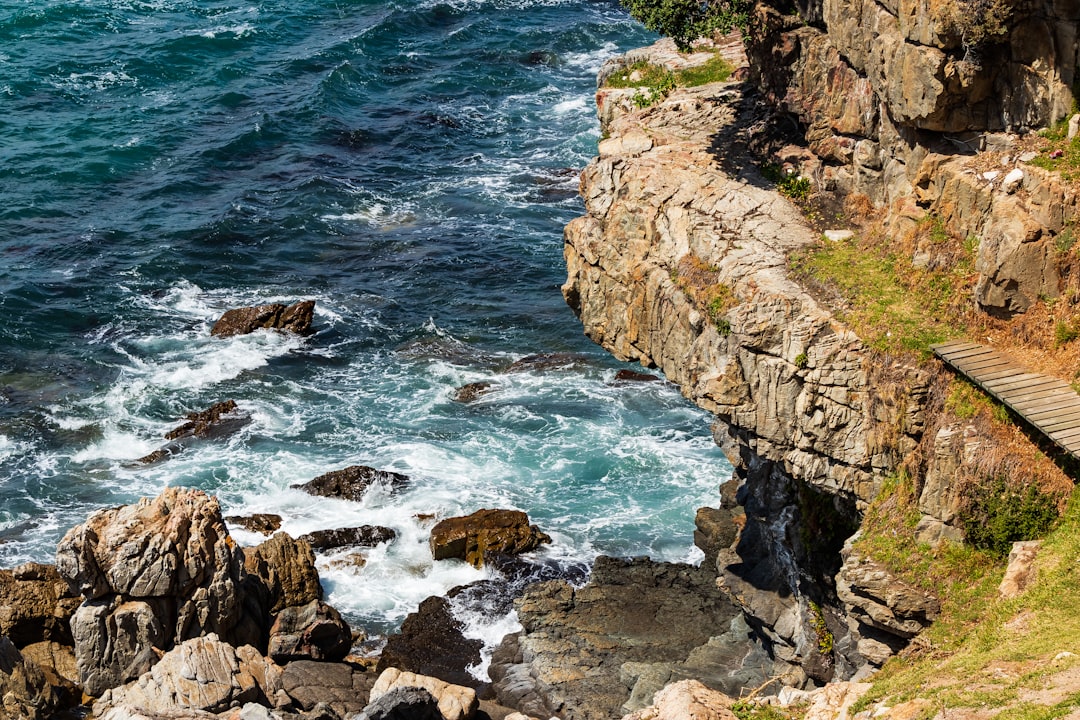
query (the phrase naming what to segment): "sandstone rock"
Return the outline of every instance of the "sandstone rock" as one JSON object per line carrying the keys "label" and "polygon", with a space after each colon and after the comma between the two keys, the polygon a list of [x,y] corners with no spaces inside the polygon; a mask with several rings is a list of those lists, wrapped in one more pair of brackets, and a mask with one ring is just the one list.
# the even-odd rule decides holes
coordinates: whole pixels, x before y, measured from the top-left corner
{"label": "sandstone rock", "polygon": [[850,230],[825,230],[823,234],[828,241],[836,242],[845,241],[854,237],[855,233]]}
{"label": "sandstone rock", "polygon": [[336,662],[342,660],[348,653],[351,647],[351,632],[348,625],[334,608],[318,600],[313,600],[305,605],[286,607],[276,614],[270,633],[268,654],[276,661],[284,663],[300,659]]}
{"label": "sandstone rock", "polygon": [[35,563],[28,563],[11,570],[0,570],[0,635],[6,635],[16,647],[23,647],[30,644],[48,640],[67,645],[73,645],[69,623],[71,615],[81,602],[81,598],[70,591],[66,582],[60,575],[54,566]]}
{"label": "sandstone rock", "polygon": [[530,525],[527,516],[524,512],[513,510],[484,509],[467,516],[448,518],[438,523],[431,531],[430,544],[434,560],[454,558],[462,559],[476,567],[482,566],[484,554],[490,552],[515,554],[534,550],[544,543],[548,543],[552,540],[534,525]]}
{"label": "sandstone rock", "polygon": [[656,695],[652,706],[624,716],[623,720],[738,720],[730,709],[731,699],[722,693],[712,690],[695,680],[683,680],[667,686]]}
{"label": "sandstone rock", "polygon": [[388,471],[381,471],[367,466],[351,466],[341,470],[333,471],[317,477],[307,483],[290,486],[312,495],[345,499],[359,502],[372,484],[378,483],[387,486],[391,491],[400,488],[408,482],[408,477],[402,474]]}
{"label": "sandstone rock", "polygon": [[1069,120],[1067,130],[1067,139],[1071,141],[1080,133],[1080,114],[1074,114]]}
{"label": "sandstone rock", "polygon": [[706,561],[711,567],[715,567],[716,559],[721,550],[731,546],[738,534],[738,527],[730,510],[703,507],[696,510],[695,519],[694,544],[705,553]]}
{"label": "sandstone rock", "polygon": [[76,658],[72,647],[51,641],[42,641],[25,646],[20,651],[25,660],[33,661],[47,675],[54,674],[56,678],[49,678],[51,684],[56,685],[69,684],[73,691],[79,680]]}
{"label": "sandstone rock", "polygon": [[1013,168],[1002,178],[1001,189],[1007,193],[1013,193],[1019,188],[1024,179],[1024,171],[1020,168]]}
{"label": "sandstone rock", "polygon": [[462,624],[454,617],[448,599],[438,596],[426,598],[418,607],[417,611],[408,615],[404,621],[399,632],[389,635],[380,657],[377,670],[383,672],[392,667],[422,675],[432,676],[456,685],[475,686],[480,682],[466,671],[466,667],[479,665],[482,641],[464,638]]}
{"label": "sandstone rock", "polygon": [[166,653],[152,669],[133,682],[107,691],[94,703],[94,713],[100,716],[110,709],[128,709],[149,714],[189,710],[221,712],[238,703],[255,702],[266,703],[281,687],[281,669],[250,646],[236,648],[219,640],[215,633],[185,641]]}
{"label": "sandstone rock", "polygon": [[1034,563],[1042,544],[1041,540],[1015,542],[1009,555],[1006,571],[998,589],[999,596],[1003,598],[1012,598],[1022,593],[1031,583],[1035,578],[1035,572]]}
{"label": "sandstone rock", "polygon": [[366,526],[316,531],[300,536],[299,540],[307,542],[313,549],[320,550],[354,546],[371,547],[394,540],[398,534],[393,529],[381,526]]}
{"label": "sandstone rock", "polygon": [[280,515],[268,513],[257,513],[249,516],[228,516],[223,519],[228,523],[239,526],[250,531],[269,536],[281,528],[282,519]]}
{"label": "sandstone rock", "polygon": [[288,663],[282,674],[282,685],[289,698],[306,711],[311,711],[321,703],[327,703],[341,718],[360,711],[368,704],[370,688],[376,680],[374,674],[364,672],[344,663],[319,662],[303,660]]}
{"label": "sandstone rock", "polygon": [[467,384],[457,389],[452,396],[456,402],[467,403],[473,402],[483,396],[492,392],[497,388],[496,384],[490,381],[480,381]]}
{"label": "sandstone rock", "polygon": [[25,660],[8,637],[0,635],[0,720],[48,720],[63,707],[61,697],[38,666],[32,662]]}
{"label": "sandstone rock", "polygon": [[268,612],[275,613],[288,606],[305,605],[314,600],[322,600],[323,593],[315,563],[315,557],[310,545],[302,539],[294,539],[285,533],[276,533],[273,537],[254,548],[244,549],[246,571],[261,582],[265,594]]}
{"label": "sandstone rock", "polygon": [[211,335],[224,337],[251,333],[258,329],[273,329],[287,331],[303,335],[310,334],[315,304],[315,300],[306,300],[288,306],[278,303],[232,309],[225,312],[215,323],[211,329]]}
{"label": "sandstone rock", "polygon": [[372,702],[377,702],[379,698],[400,688],[419,688],[425,690],[436,699],[437,707],[444,720],[469,720],[479,707],[476,693],[472,688],[451,684],[436,678],[417,674],[393,668],[387,668],[382,672],[371,690],[370,698]]}
{"label": "sandstone rock", "polygon": [[[621,670],[626,663],[672,663],[669,673],[681,672],[690,655],[730,629],[736,610],[714,584],[715,573],[703,568],[639,559],[631,561],[600,557],[596,561],[590,582],[578,590],[564,582],[545,582],[529,585],[515,603],[524,632],[507,638],[493,656],[490,672],[498,700],[505,705],[537,717],[548,717],[557,710],[562,717],[584,720],[618,717],[631,691],[620,679]],[[712,673],[712,681],[740,670],[728,655],[729,667],[697,667],[703,675]],[[739,658],[750,652],[745,644]]]}
{"label": "sandstone rock", "polygon": [[812,693],[809,705],[804,720],[845,720],[850,717],[849,711],[852,705],[873,686],[869,683],[851,682],[841,682],[828,684],[823,688]]}
{"label": "sandstone rock", "polygon": [[71,620],[81,684],[93,696],[137,677],[157,660],[151,649],[169,650],[175,643],[212,632],[236,642],[258,642],[259,627],[243,615],[240,588],[243,577],[242,553],[227,533],[217,500],[199,491],[169,487],[155,499],[142,499],[136,504],[94,513],[86,522],[68,531],[57,547],[57,569],[72,588],[86,598]]}
{"label": "sandstone rock", "polygon": [[423,688],[403,686],[382,694],[372,701],[360,714],[352,716],[351,720],[444,720],[444,715],[440,712],[439,705],[432,693]]}

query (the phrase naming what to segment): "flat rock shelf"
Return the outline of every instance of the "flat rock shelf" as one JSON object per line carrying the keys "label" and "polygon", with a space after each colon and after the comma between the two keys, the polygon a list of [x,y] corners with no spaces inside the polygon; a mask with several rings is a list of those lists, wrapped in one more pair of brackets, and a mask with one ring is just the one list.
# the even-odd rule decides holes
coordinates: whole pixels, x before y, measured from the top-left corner
{"label": "flat rock shelf", "polygon": [[963,341],[951,341],[930,346],[936,356],[1015,412],[1060,447],[1075,457],[1080,458],[1080,395],[1067,383],[1059,379],[1031,372],[1004,354],[984,345]]}

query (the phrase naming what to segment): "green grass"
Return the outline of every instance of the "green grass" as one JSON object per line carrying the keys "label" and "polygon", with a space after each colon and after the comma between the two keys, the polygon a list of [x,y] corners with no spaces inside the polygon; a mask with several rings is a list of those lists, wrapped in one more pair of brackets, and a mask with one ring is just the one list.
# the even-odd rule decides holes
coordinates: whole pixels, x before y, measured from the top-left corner
{"label": "green grass", "polygon": [[717,52],[712,58],[702,65],[674,72],[660,66],[641,61],[634,63],[611,75],[606,82],[606,86],[612,88],[633,88],[638,90],[631,99],[638,108],[648,107],[662,100],[677,87],[695,87],[715,82],[727,81],[733,71],[732,66]]}

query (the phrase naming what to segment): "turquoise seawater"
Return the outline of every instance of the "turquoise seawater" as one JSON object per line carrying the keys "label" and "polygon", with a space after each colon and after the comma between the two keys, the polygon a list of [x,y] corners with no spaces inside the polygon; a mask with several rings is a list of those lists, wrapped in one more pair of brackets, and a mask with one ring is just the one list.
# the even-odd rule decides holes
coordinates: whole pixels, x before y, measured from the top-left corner
{"label": "turquoise seawater", "polygon": [[[693,510],[712,501],[730,470],[709,437],[708,418],[665,383],[613,383],[618,364],[587,340],[562,299],[562,225],[581,212],[576,173],[595,152],[594,75],[605,58],[653,40],[609,0],[244,0],[0,0],[0,566],[51,558],[58,537],[96,508],[126,503],[171,485],[195,486],[219,495],[226,513],[279,512],[289,533],[366,523],[392,526],[401,534],[395,543],[367,552],[366,567],[336,568],[319,559],[331,600],[355,623],[379,632],[395,626],[423,598],[484,574],[457,563],[431,563],[421,514],[457,515],[485,507],[519,507],[555,539],[544,557],[586,562],[599,553],[693,560]],[[303,339],[269,333],[226,339],[209,338],[211,322],[230,306],[315,298],[316,334]],[[143,467],[130,462],[156,448],[182,415],[232,397],[255,419],[228,441],[202,443],[165,462]],[[315,499],[288,486],[353,463],[408,473],[413,482],[397,495],[373,492],[361,503]],[[500,370],[525,354],[574,353],[568,366],[504,375]],[[452,400],[454,388],[476,381],[496,381],[497,390],[468,405]]]}

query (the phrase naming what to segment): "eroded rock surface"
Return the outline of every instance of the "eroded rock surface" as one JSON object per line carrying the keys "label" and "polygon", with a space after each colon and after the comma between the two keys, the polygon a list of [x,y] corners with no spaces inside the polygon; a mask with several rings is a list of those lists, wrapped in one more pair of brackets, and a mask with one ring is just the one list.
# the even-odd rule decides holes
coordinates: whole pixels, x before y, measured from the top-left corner
{"label": "eroded rock surface", "polygon": [[48,720],[64,707],[61,696],[35,663],[25,660],[19,651],[7,636],[0,635],[0,720]]}
{"label": "eroded rock surface", "polygon": [[435,560],[456,558],[464,560],[476,567],[483,566],[485,553],[517,554],[537,549],[542,544],[551,542],[551,538],[529,522],[528,517],[524,512],[513,510],[483,509],[466,516],[454,517],[441,520],[431,531],[430,546]]}
{"label": "eroded rock surface", "polygon": [[408,483],[408,476],[390,471],[384,471],[369,467],[356,465],[321,475],[306,483],[291,486],[312,495],[356,501],[360,501],[369,488],[374,484],[383,484],[392,492]]}
{"label": "eroded rock surface", "polygon": [[429,693],[436,700],[436,707],[442,720],[467,720],[474,715],[479,706],[476,692],[471,688],[448,683],[437,678],[425,676],[392,668],[388,668],[381,673],[371,690],[370,697],[371,702],[375,703],[381,698],[401,688],[419,688]]}
{"label": "eroded rock surface", "polygon": [[68,646],[74,645],[69,623],[71,616],[81,602],[81,597],[71,591],[54,566],[36,563],[27,563],[10,570],[0,570],[0,635],[6,635],[17,648],[43,641],[54,641]]}
{"label": "eroded rock surface", "polygon": [[370,690],[376,679],[374,674],[360,670],[349,664],[301,660],[288,663],[282,674],[282,685],[289,698],[306,711],[312,711],[324,702],[342,718],[360,711],[368,704]]}
{"label": "eroded rock surface", "polygon": [[269,638],[268,653],[276,661],[284,663],[294,660],[305,659],[336,662],[342,660],[349,652],[351,645],[351,632],[348,625],[334,608],[318,600],[313,600],[305,605],[285,607],[275,615]]}
{"label": "eroded rock surface", "polygon": [[302,535],[299,539],[308,543],[313,549],[320,550],[357,546],[364,547],[371,547],[394,540],[397,536],[397,532],[390,528],[381,526],[364,525],[364,526],[315,531]]}
{"label": "eroded rock surface", "polygon": [[305,300],[288,306],[278,303],[232,309],[225,312],[211,328],[211,335],[224,337],[251,333],[259,329],[272,329],[292,332],[303,335],[310,333],[315,304],[315,300]]}
{"label": "eroded rock surface", "polygon": [[322,600],[323,593],[315,563],[314,551],[307,542],[280,532],[254,548],[244,549],[246,570],[252,578],[259,582],[268,612],[275,613],[286,607],[305,605],[314,600]]}
{"label": "eroded rock surface", "polygon": [[380,657],[377,669],[382,672],[392,668],[437,678],[453,684],[474,687],[481,683],[465,669],[480,663],[481,640],[464,638],[462,623],[454,617],[449,600],[439,595],[425,599],[415,612],[406,617],[399,632],[390,635]]}

